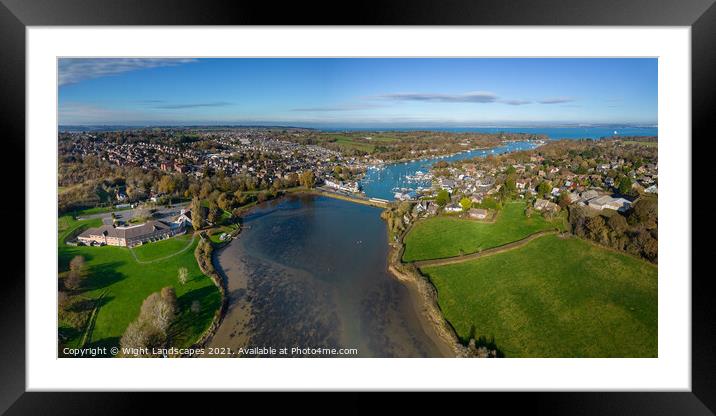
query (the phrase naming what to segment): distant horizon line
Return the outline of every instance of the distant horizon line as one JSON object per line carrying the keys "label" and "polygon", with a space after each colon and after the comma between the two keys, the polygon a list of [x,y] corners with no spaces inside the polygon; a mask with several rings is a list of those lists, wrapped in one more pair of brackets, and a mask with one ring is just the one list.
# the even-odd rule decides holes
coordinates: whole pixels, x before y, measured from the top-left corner
{"label": "distant horizon line", "polygon": [[391,129],[417,130],[442,129],[473,129],[526,128],[530,129],[539,128],[657,128],[659,124],[643,123],[584,123],[526,124],[507,124],[463,125],[433,124],[427,125],[325,125],[306,124],[304,125],[263,123],[257,124],[245,123],[127,123],[78,123],[74,124],[59,124],[57,128],[84,127],[110,127],[133,128],[192,127],[225,127],[268,128],[291,128],[316,130],[327,129],[349,129],[353,130],[360,129],[370,130]]}

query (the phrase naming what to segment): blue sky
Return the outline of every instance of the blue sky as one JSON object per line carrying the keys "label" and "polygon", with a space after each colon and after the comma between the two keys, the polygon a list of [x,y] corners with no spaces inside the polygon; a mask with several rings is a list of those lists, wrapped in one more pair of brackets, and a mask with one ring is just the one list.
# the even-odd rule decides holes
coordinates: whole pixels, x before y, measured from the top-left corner
{"label": "blue sky", "polygon": [[453,58],[447,59],[302,58],[272,59],[239,58],[213,59],[108,59],[59,59],[59,116],[61,125],[88,124],[152,125],[161,124],[273,124],[315,127],[392,127],[547,126],[585,124],[620,124],[657,125],[657,59],[638,58],[540,59]]}

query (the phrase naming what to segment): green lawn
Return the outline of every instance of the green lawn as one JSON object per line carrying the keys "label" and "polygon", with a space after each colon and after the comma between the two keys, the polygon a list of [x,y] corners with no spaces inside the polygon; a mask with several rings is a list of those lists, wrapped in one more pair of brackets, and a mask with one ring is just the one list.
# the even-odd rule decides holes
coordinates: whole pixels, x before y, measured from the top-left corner
{"label": "green lawn", "polygon": [[98,207],[88,208],[80,210],[76,210],[71,213],[75,216],[83,216],[102,213],[117,212],[133,209],[131,207],[119,208],[119,209],[111,206],[109,207]]}
{"label": "green lawn", "polygon": [[[104,294],[88,346],[116,346],[127,325],[138,316],[141,304],[148,295],[166,286],[174,286],[179,301],[180,315],[170,334],[176,346],[189,346],[208,328],[221,302],[220,292],[209,278],[201,272],[194,257],[194,249],[200,239],[196,238],[190,249],[170,258],[143,264],[138,263],[126,247],[75,247],[64,244],[65,238],[79,227],[100,225],[100,220],[78,221],[66,216],[59,219],[58,264],[60,273],[68,270],[69,261],[76,255],[83,255],[87,262],[89,274],[85,281],[86,290],[82,295],[87,298],[97,298]],[[184,236],[142,246],[136,249],[137,256],[149,260],[170,254],[187,245],[191,237]],[[185,266],[189,272],[189,281],[183,286],[177,280],[177,269]],[[68,346],[76,346],[80,341],[81,335],[68,330],[71,336]],[[198,313],[190,312],[190,306],[194,300],[199,300],[201,308]],[[67,327],[66,323],[61,321],[59,327]]]}
{"label": "green lawn", "polygon": [[526,204],[522,202],[511,202],[506,204],[499,213],[494,223],[480,222],[448,216],[439,216],[420,221],[416,223],[405,239],[405,251],[402,260],[409,261],[442,258],[466,254],[506,244],[523,238],[538,231],[557,228],[564,229],[565,225],[564,211],[552,221],[547,221],[538,213],[533,214],[529,219],[524,214]]}
{"label": "green lawn", "polygon": [[143,262],[152,261],[170,256],[183,251],[190,251],[188,247],[192,239],[192,229],[186,234],[182,235],[158,242],[145,244],[132,249],[136,255],[137,259]]}
{"label": "green lawn", "polygon": [[658,147],[658,142],[650,142],[632,141],[624,141],[625,144],[635,144],[642,145],[648,147]]}
{"label": "green lawn", "polygon": [[374,150],[375,146],[368,141],[359,140],[355,137],[337,134],[326,135],[326,138],[334,139],[337,141],[333,142],[338,145],[343,149],[355,149],[366,152],[370,153]]}
{"label": "green lawn", "polygon": [[425,268],[421,271],[428,276],[438,290],[438,303],[446,318],[453,326],[461,338],[480,337],[494,338],[498,348],[508,357],[658,357],[657,322],[657,267],[642,260],[602,248],[577,238],[562,239],[552,234],[537,239],[519,249],[457,264]]}

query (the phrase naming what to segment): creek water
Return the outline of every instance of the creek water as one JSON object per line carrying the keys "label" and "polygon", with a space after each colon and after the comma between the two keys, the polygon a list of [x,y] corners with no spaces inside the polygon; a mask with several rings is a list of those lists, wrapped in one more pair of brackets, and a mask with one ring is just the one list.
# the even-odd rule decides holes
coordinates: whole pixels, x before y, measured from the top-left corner
{"label": "creek water", "polygon": [[258,347],[289,348],[289,356],[307,356],[302,352],[291,354],[291,348],[356,348],[358,353],[349,356],[372,357],[440,357],[445,350],[421,321],[416,297],[407,286],[396,280],[387,270],[388,243],[385,223],[380,217],[380,209],[326,197],[303,195],[287,197],[260,205],[243,218],[243,228],[239,237],[216,254],[217,268],[227,277],[229,304],[227,315],[210,343],[215,347]]}

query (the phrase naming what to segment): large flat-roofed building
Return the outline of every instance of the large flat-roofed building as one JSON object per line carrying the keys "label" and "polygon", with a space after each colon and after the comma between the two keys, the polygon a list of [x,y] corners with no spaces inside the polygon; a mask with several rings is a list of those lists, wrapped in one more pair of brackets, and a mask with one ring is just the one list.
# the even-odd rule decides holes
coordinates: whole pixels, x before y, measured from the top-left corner
{"label": "large flat-roofed building", "polygon": [[171,237],[185,232],[186,228],[180,224],[164,222],[165,221],[152,220],[143,224],[128,226],[118,226],[106,225],[96,228],[91,228],[78,235],[77,239],[81,242],[87,245],[107,245],[131,247],[145,243]]}
{"label": "large flat-roofed building", "polygon": [[596,198],[590,199],[588,202],[588,206],[595,209],[599,210],[608,209],[616,210],[622,212],[627,211],[631,206],[631,201],[627,200],[623,198],[614,198],[610,196],[607,195]]}

